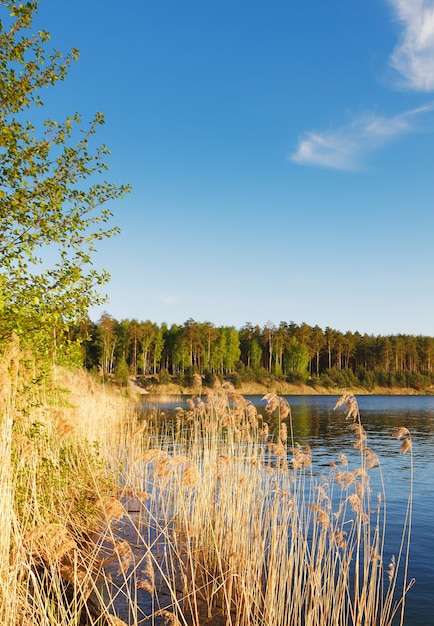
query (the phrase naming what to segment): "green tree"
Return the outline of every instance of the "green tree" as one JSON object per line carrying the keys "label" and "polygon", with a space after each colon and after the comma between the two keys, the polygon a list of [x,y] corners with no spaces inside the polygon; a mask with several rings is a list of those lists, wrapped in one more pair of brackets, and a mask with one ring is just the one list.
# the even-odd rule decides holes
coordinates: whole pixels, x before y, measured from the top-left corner
{"label": "green tree", "polygon": [[275,332],[274,344],[275,350],[275,363],[274,370],[276,374],[281,374],[283,371],[283,355],[285,344],[287,340],[287,324],[284,322],[280,322],[279,328]]}
{"label": "green tree", "polygon": [[138,331],[138,341],[140,346],[139,363],[139,367],[143,375],[149,374],[150,366],[150,355],[151,347],[154,341],[158,331],[158,325],[148,320],[139,324]]}
{"label": "green tree", "polygon": [[240,358],[247,368],[256,369],[260,367],[262,359],[261,336],[261,330],[259,326],[254,326],[248,321],[243,328],[239,331],[240,347],[241,354]]}
{"label": "green tree", "polygon": [[272,372],[272,367],[274,352],[274,343],[275,339],[276,329],[275,325],[268,321],[264,327],[262,333],[262,343],[267,349],[268,354],[267,357],[267,368],[268,372]]}
{"label": "green tree", "polygon": [[127,386],[130,374],[127,362],[124,356],[122,356],[117,363],[114,371],[115,377],[115,381],[122,386]]}
{"label": "green tree", "polygon": [[326,327],[324,332],[326,345],[327,345],[328,364],[328,368],[329,370],[332,366],[332,349],[334,345],[334,331],[330,327]]}
{"label": "green tree", "polygon": [[132,319],[130,323],[131,329],[131,335],[129,349],[129,354],[130,368],[133,374],[136,375],[138,371],[138,351],[139,325],[137,319]]}
{"label": "green tree", "polygon": [[315,356],[316,364],[315,372],[317,376],[319,376],[320,370],[320,356],[322,348],[326,345],[326,340],[323,330],[317,325],[312,328],[311,341],[312,345]]}
{"label": "green tree", "polygon": [[262,352],[262,348],[258,339],[253,338],[251,342],[251,368],[255,371],[259,370],[261,367],[263,353]]}
{"label": "green tree", "polygon": [[[128,187],[106,182],[96,182],[107,167],[105,161],[108,151],[105,146],[93,147],[93,136],[104,120],[99,112],[85,129],[81,129],[81,117],[76,113],[60,122],[48,119],[42,125],[34,108],[43,105],[40,95],[42,89],[65,79],[70,63],[78,58],[78,51],[74,49],[64,57],[58,52],[49,50],[49,35],[46,31],[32,32],[32,23],[38,7],[36,0],[26,2],[0,1],[0,313],[0,337],[14,330],[30,342],[51,350],[60,348],[62,331],[71,323],[85,317],[90,306],[104,301],[98,290],[109,279],[106,270],[98,271],[92,266],[92,256],[97,242],[118,232],[118,228],[108,226],[113,213],[105,206],[107,202],[121,197]],[[55,259],[48,265],[47,258]]]}
{"label": "green tree", "polygon": [[211,371],[211,356],[212,352],[213,344],[219,336],[219,331],[210,321],[205,321],[201,326],[201,331],[203,335],[204,339],[204,344],[206,347],[206,369]]}
{"label": "green tree", "polygon": [[171,364],[171,371],[173,375],[184,373],[185,369],[190,363],[189,356],[189,347],[184,336],[184,326],[172,324],[167,334],[167,338],[166,342]]}
{"label": "green tree", "polygon": [[85,317],[76,325],[72,328],[73,342],[80,347],[81,355],[80,364],[90,370],[100,364],[102,359],[101,354],[101,346],[95,340],[99,331],[98,327],[89,317]]}
{"label": "green tree", "polygon": [[132,328],[130,319],[122,319],[118,324],[116,328],[117,343],[116,356],[118,361],[122,359],[127,360],[131,339],[131,334]]}
{"label": "green tree", "polygon": [[153,348],[153,373],[156,374],[160,367],[160,363],[164,347],[165,340],[164,339],[167,329],[167,327],[164,323],[157,331],[154,341]]}
{"label": "green tree", "polygon": [[203,346],[202,341],[200,324],[191,318],[190,318],[184,323],[183,336],[189,347],[190,363],[189,363],[191,367],[201,369],[201,359],[203,351]]}
{"label": "green tree", "polygon": [[222,332],[225,336],[225,351],[224,355],[223,360],[224,367],[227,372],[233,372],[236,364],[240,358],[240,344],[239,335],[235,327],[231,326],[232,327],[223,327]]}
{"label": "green tree", "polygon": [[292,372],[297,374],[304,378],[307,378],[309,360],[310,358],[308,350],[305,345],[299,343],[299,342],[294,335],[287,343],[285,347],[284,359],[286,367],[286,371]]}
{"label": "green tree", "polygon": [[118,322],[111,316],[108,313],[104,312],[99,321],[98,328],[98,342],[101,348],[101,353],[102,357],[101,362],[101,366],[103,374],[113,373],[115,361],[115,352],[118,342]]}

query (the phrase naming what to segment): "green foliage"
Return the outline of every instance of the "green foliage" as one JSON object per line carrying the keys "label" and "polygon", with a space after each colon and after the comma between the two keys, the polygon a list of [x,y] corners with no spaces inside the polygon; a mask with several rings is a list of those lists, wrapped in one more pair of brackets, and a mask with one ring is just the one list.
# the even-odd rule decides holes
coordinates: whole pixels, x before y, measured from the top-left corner
{"label": "green foliage", "polygon": [[115,379],[116,383],[122,386],[126,386],[128,382],[129,376],[130,374],[128,365],[125,357],[122,357],[116,365],[114,375],[115,373]]}
{"label": "green foliage", "polygon": [[240,373],[235,371],[228,375],[227,379],[233,384],[235,388],[240,388],[242,384],[243,380],[241,375],[240,374]]}
{"label": "green foliage", "polygon": [[281,323],[278,329],[269,324],[262,329],[249,324],[239,330],[228,326],[216,327],[209,322],[199,323],[190,318],[184,325],[160,326],[150,321],[124,320],[119,322],[106,313],[95,324],[87,320],[77,327],[71,327],[72,337],[77,334],[83,338],[89,368],[98,365],[107,373],[113,373],[120,359],[125,358],[132,374],[153,375],[156,381],[169,378],[181,386],[189,386],[195,373],[201,375],[206,386],[212,386],[216,380],[229,380],[233,372],[238,373],[243,382],[256,382],[271,387],[274,381],[301,382],[333,388],[352,388],[361,386],[370,390],[376,387],[411,387],[419,391],[429,391],[434,382],[434,338],[405,336],[377,337],[348,332],[344,334],[329,328],[323,331],[317,326],[311,328],[307,324]]}
{"label": "green foliage", "polygon": [[206,386],[212,388],[219,382],[219,383],[223,382],[223,378],[221,374],[214,372],[210,370],[205,370],[204,374],[203,383]]}
{"label": "green foliage", "polygon": [[175,374],[174,379],[175,383],[181,386],[187,385],[185,377],[184,372],[180,370]]}
{"label": "green foliage", "polygon": [[304,378],[307,378],[307,374],[309,361],[309,354],[306,346],[300,343],[295,337],[292,337],[287,344],[284,354],[285,362],[289,371],[300,375]]}
{"label": "green foliage", "polygon": [[315,380],[320,385],[326,387],[353,388],[359,386],[360,382],[355,376],[351,370],[343,369],[345,370],[338,370],[333,368],[329,368]]}
{"label": "green foliage", "polygon": [[253,370],[260,368],[262,359],[262,350],[258,340],[254,339],[251,343],[251,352],[250,357],[251,366]]}
{"label": "green foliage", "polygon": [[[13,330],[47,357],[62,351],[69,324],[85,316],[90,306],[102,301],[98,289],[109,279],[106,270],[99,272],[92,267],[92,258],[97,242],[118,232],[118,228],[108,225],[113,213],[103,205],[127,193],[128,187],[97,180],[107,168],[105,161],[108,151],[105,146],[93,147],[93,137],[104,121],[102,114],[97,113],[89,125],[83,129],[79,114],[75,113],[61,122],[48,119],[42,124],[31,121],[34,108],[43,105],[40,95],[42,89],[56,84],[65,78],[70,64],[78,58],[78,51],[74,49],[64,57],[60,52],[48,50],[50,36],[46,31],[32,32],[32,24],[38,5],[36,1],[25,2],[0,2],[0,220],[0,339]],[[55,259],[47,266],[47,258]]]}
{"label": "green foliage", "polygon": [[226,327],[222,329],[222,333],[224,336],[224,341],[225,349],[223,355],[223,365],[225,370],[232,373],[240,357],[240,343],[238,333],[234,326],[230,327]]}
{"label": "green foliage", "polygon": [[164,368],[160,370],[159,376],[159,380],[160,384],[167,384],[171,382],[171,378],[169,373],[167,369]]}
{"label": "green foliage", "polygon": [[293,371],[288,373],[286,380],[288,383],[295,384],[305,383],[307,382],[307,378],[305,373]]}
{"label": "green foliage", "polygon": [[242,381],[245,382],[249,380],[254,380],[254,376],[253,372],[251,368],[246,367],[242,361],[239,361],[236,366],[236,371],[240,376]]}
{"label": "green foliage", "polygon": [[418,391],[425,389],[431,384],[431,377],[420,372],[414,372],[409,375],[408,379],[409,387],[410,387]]}
{"label": "green foliage", "polygon": [[196,369],[192,366],[185,367],[184,374],[182,379],[183,381],[182,385],[183,384],[190,387],[194,386],[195,382],[195,378],[194,377],[195,373],[197,373]]}

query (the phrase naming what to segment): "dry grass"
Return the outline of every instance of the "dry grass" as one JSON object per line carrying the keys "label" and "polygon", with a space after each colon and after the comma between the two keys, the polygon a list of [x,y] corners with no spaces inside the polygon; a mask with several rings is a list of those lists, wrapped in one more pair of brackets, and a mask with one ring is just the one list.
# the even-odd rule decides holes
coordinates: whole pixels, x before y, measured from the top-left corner
{"label": "dry grass", "polygon": [[118,476],[110,464],[115,441],[119,442],[124,420],[129,420],[126,402],[105,394],[99,385],[83,374],[58,371],[54,378],[44,378],[41,368],[31,356],[21,351],[18,341],[15,337],[0,357],[0,452],[2,460],[0,472],[0,623],[5,626],[26,625],[80,624],[93,623],[99,613],[97,583],[100,567],[91,534],[107,524],[101,503],[118,489]]}
{"label": "dry grass", "polygon": [[[31,364],[24,363],[17,342],[3,355],[0,376],[2,413],[0,450],[3,460],[0,470],[0,623],[5,625],[156,624],[255,626],[331,625],[336,626],[390,626],[395,616],[402,625],[407,591],[413,582],[407,580],[411,517],[411,492],[400,545],[391,562],[384,562],[386,522],[384,489],[371,493],[370,474],[382,471],[378,457],[368,447],[355,396],[345,395],[338,404],[345,409],[359,462],[349,462],[345,454],[330,460],[330,471],[324,476],[316,476],[309,447],[294,442],[290,407],[282,397],[267,394],[267,414],[279,425],[272,440],[268,424],[248,401],[229,386],[214,389],[206,398],[192,401],[187,410],[180,409],[174,419],[154,413],[139,417],[126,401],[83,373],[60,371],[36,393],[24,391]],[[411,453],[411,435],[404,427],[394,434],[401,442],[401,453]]]}
{"label": "dry grass", "polygon": [[[370,470],[381,471],[379,459],[367,445],[367,435],[362,425],[356,399],[348,394],[338,404],[345,409],[360,461],[351,467],[345,455],[330,461],[330,472],[325,476],[314,476],[309,445],[301,446],[293,440],[290,408],[282,398],[271,394],[266,396],[268,412],[278,423],[277,438],[270,442],[268,428],[248,402],[231,388],[219,388],[205,400],[190,401],[187,411],[179,411],[168,437],[162,419],[153,421],[150,417],[133,450],[127,446],[133,458],[125,477],[125,484],[129,490],[145,490],[149,497],[143,506],[148,520],[143,529],[151,522],[162,558],[156,565],[158,576],[172,591],[168,607],[188,624],[221,623],[231,625],[291,625],[295,624],[372,625],[390,625],[395,616],[403,623],[405,596],[413,581],[407,581],[407,565],[411,518],[411,492],[407,517],[403,521],[403,540],[391,564],[383,560],[386,526],[384,488],[377,494],[371,494]],[[407,430],[396,434],[404,438],[405,446],[409,452],[411,439]],[[404,578],[398,589],[399,569]],[[185,480],[191,471],[195,479]]]}

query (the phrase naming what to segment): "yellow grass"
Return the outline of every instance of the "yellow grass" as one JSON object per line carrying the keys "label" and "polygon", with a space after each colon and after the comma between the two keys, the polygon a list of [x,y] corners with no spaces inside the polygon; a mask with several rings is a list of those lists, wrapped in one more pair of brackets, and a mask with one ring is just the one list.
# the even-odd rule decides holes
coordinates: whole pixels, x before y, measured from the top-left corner
{"label": "yellow grass", "polygon": [[[395,616],[402,625],[406,594],[412,582],[407,580],[407,563],[411,524],[411,490],[407,514],[403,522],[403,539],[391,562],[384,562],[386,493],[371,493],[370,471],[381,471],[380,460],[368,447],[356,400],[351,394],[341,398],[360,458],[352,467],[344,454],[330,461],[330,471],[322,477],[313,473],[310,446],[301,446],[293,439],[290,407],[279,395],[267,394],[268,416],[279,425],[271,441],[269,425],[257,414],[255,408],[231,387],[214,389],[204,400],[196,397],[187,410],[179,410],[173,420],[156,412],[141,416],[129,400],[84,373],[57,369],[45,383],[32,386],[36,365],[22,354],[15,340],[3,354],[0,375],[1,427],[0,508],[0,623],[5,625],[160,624],[250,626],[389,626]],[[395,433],[401,442],[401,453],[411,453],[411,435],[404,427]]]}

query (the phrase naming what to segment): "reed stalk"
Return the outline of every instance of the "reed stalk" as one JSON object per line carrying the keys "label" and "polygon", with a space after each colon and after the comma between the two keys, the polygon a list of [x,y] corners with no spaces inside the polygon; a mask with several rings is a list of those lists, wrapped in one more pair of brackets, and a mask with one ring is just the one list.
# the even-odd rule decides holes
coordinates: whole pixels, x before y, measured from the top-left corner
{"label": "reed stalk", "polygon": [[[4,460],[0,469],[0,622],[6,626],[29,625],[161,624],[247,626],[391,626],[396,614],[403,625],[406,595],[413,582],[408,580],[412,494],[410,490],[401,543],[391,563],[385,563],[386,497],[379,459],[369,447],[355,397],[346,394],[339,403],[344,409],[359,457],[330,459],[330,472],[321,476],[313,466],[310,447],[295,442],[290,407],[282,397],[266,395],[266,419],[230,386],[215,388],[210,394],[192,400],[187,410],[179,409],[173,418],[153,412],[141,415],[131,403],[82,372],[59,370],[30,396],[22,382],[36,364],[24,363],[17,341],[3,355],[0,381],[2,410],[0,451]],[[411,434],[405,429],[397,432],[403,451],[411,453]],[[374,471],[380,478],[380,493],[372,493],[371,477]],[[271,419],[279,425],[271,437]]]}

